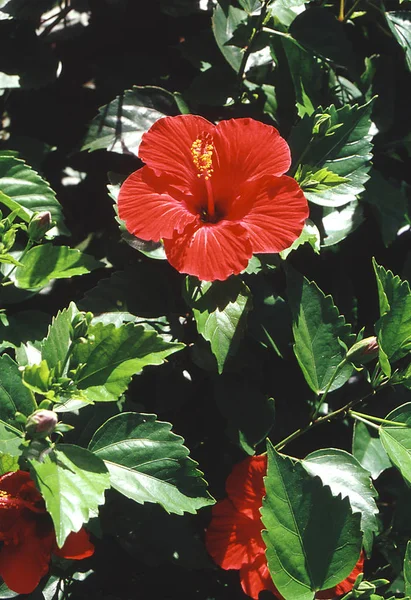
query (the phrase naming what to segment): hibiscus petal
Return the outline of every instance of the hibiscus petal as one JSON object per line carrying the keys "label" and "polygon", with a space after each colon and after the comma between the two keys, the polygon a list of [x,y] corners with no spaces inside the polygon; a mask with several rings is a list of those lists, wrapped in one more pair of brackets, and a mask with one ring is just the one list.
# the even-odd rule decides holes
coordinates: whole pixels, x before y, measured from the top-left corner
{"label": "hibiscus petal", "polygon": [[262,505],[262,499],[265,492],[263,477],[266,475],[267,467],[267,455],[259,455],[250,457],[235,465],[227,480],[226,485],[227,494],[237,509],[250,517],[255,514],[259,515],[259,510]]}
{"label": "hibiscus petal", "polygon": [[197,177],[198,172],[194,165],[191,149],[193,142],[203,133],[213,133],[215,126],[204,118],[193,115],[182,115],[174,117],[167,117],[159,119],[143,136],[139,149],[139,157],[158,174],[165,173],[172,177],[177,185],[185,185],[190,188]]}
{"label": "hibiscus petal", "polygon": [[212,507],[212,519],[206,533],[205,541],[207,550],[217,564],[224,569],[238,569],[243,565],[254,561],[257,556],[262,553],[264,556],[265,546],[262,540],[260,529],[262,524],[258,521],[246,517],[236,510],[230,500],[224,499]]}
{"label": "hibiscus petal", "polygon": [[[295,180],[286,176],[266,178],[245,186],[242,190],[242,203],[249,206],[248,213],[241,218],[241,222],[248,232],[254,253],[270,253],[279,252],[289,247],[301,234],[305,221],[309,214],[308,204],[301,189]],[[240,206],[235,209],[240,211]],[[234,216],[230,214],[230,219]]]}
{"label": "hibiscus petal", "polygon": [[280,600],[284,599],[273,584],[268,568],[266,558],[263,553],[256,557],[254,562],[243,565],[240,570],[240,579],[242,588],[245,593],[246,594],[255,600],[258,600],[260,591],[269,590]]}
{"label": "hibiscus petal", "polygon": [[35,524],[27,522],[24,531],[24,535],[15,543],[6,543],[2,546],[0,554],[0,575],[11,590],[21,594],[31,593],[37,586],[42,578],[48,571],[52,546],[54,542],[54,531],[50,528],[49,534],[41,537],[38,534]]}
{"label": "hibiscus petal", "polygon": [[268,175],[273,176],[280,176],[289,169],[291,164],[290,150],[288,144],[274,127],[270,126],[249,118],[221,121],[216,127],[214,137],[215,157],[213,162],[214,176],[218,181],[224,179],[229,188],[234,188],[248,180],[251,181]]}
{"label": "hibiscus petal", "polygon": [[83,528],[76,532],[71,532],[67,538],[62,548],[56,547],[53,552],[58,556],[68,559],[80,560],[91,556],[94,552],[94,546],[90,541],[88,532]]}
{"label": "hibiscus petal", "polygon": [[168,187],[163,178],[156,176],[152,170],[147,167],[143,167],[129,176],[121,187],[118,199],[118,205],[119,217],[124,220],[128,231],[134,235],[145,240],[151,240],[156,242],[163,238],[172,237],[175,230],[180,233],[192,221],[198,220],[198,216],[189,211],[185,202],[175,198],[167,192]]}
{"label": "hibiscus petal", "polygon": [[239,224],[226,221],[221,221],[215,224],[209,223],[192,223],[188,225],[182,234],[175,233],[172,239],[163,241],[169,263],[180,272],[196,276],[203,281],[226,280],[231,274],[237,274],[245,268],[252,253],[251,246],[245,229]]}

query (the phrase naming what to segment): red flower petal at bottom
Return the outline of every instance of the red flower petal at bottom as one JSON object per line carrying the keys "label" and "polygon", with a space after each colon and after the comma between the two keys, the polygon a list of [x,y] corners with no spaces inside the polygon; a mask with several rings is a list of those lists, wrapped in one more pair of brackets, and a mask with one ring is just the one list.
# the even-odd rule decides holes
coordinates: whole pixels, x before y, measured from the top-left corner
{"label": "red flower petal at bottom", "polygon": [[94,546],[90,541],[88,532],[83,528],[76,532],[71,532],[67,538],[62,548],[56,547],[53,552],[56,555],[62,558],[78,560],[90,557],[94,552]]}
{"label": "red flower petal at bottom", "polygon": [[247,265],[252,255],[252,248],[245,229],[239,224],[226,221],[221,221],[217,223],[201,223],[189,224],[181,235],[175,232],[173,238],[164,240],[164,246],[169,263],[180,272],[196,276],[203,281],[226,280],[230,275],[240,273]]}
{"label": "red flower petal at bottom", "polygon": [[24,543],[17,543],[15,544],[11,541],[5,543],[1,550],[0,561],[0,572],[7,586],[12,590],[20,594],[24,594],[31,593],[37,586],[41,579],[47,572],[49,568],[50,557],[54,541],[54,531],[50,528],[48,534],[40,538],[34,522],[30,524],[26,523],[24,534]]}
{"label": "red flower petal at bottom", "polygon": [[242,588],[245,594],[246,594],[255,600],[258,600],[260,591],[268,590],[272,592],[279,600],[283,600],[283,598],[274,585],[269,572],[265,555],[264,552],[256,557],[254,562],[243,565],[240,570],[240,579]]}

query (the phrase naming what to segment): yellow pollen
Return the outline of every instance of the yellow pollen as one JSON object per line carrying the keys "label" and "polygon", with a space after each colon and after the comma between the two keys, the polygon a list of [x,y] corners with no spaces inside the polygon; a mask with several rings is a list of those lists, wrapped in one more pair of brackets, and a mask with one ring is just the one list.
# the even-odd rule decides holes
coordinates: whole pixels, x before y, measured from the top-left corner
{"label": "yellow pollen", "polygon": [[207,181],[210,178],[213,172],[212,163],[212,158],[214,149],[211,136],[207,133],[206,135],[202,135],[194,141],[191,147],[193,162],[198,171],[198,177],[204,176]]}

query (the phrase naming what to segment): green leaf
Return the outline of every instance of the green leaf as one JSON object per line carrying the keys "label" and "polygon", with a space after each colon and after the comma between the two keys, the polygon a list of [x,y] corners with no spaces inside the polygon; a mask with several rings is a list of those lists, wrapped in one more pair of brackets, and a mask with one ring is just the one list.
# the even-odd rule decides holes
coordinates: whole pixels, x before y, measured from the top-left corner
{"label": "green leaf", "polygon": [[[13,472],[19,469],[18,458],[19,457],[4,453],[0,450],[0,475],[9,472]],[[1,447],[2,441],[0,438],[0,449]]]}
{"label": "green leaf", "polygon": [[323,207],[323,213],[322,224],[325,235],[322,246],[329,246],[337,244],[358,228],[364,220],[363,209],[358,201],[352,201],[347,205],[335,209],[328,207]]}
{"label": "green leaf", "polygon": [[347,364],[335,375],[337,368],[345,356],[345,351],[339,340],[341,340],[348,346],[352,345],[355,339],[351,332],[351,326],[345,322],[345,318],[339,314],[331,296],[325,296],[315,283],[309,281],[294,270],[289,269],[287,277],[289,302],[293,317],[294,349],[296,356],[308,385],[318,395],[324,392],[332,380],[330,391],[337,389],[343,385],[349,378],[352,372],[352,366]]}
{"label": "green leaf", "polygon": [[32,476],[45,501],[47,510],[50,514],[53,521],[58,546],[62,547],[70,532],[76,532],[92,517],[96,516],[98,507],[105,502],[104,493],[110,486],[110,479],[107,469],[102,460],[86,449],[73,445],[59,444],[57,448],[44,455],[42,462],[32,459],[30,461]]}
{"label": "green leaf", "polygon": [[409,12],[405,11],[389,11],[384,13],[389,27],[392,33],[399,44],[404,49],[406,62],[408,69],[411,70],[411,17]]}
{"label": "green leaf", "polygon": [[339,207],[355,200],[356,196],[364,190],[364,184],[369,178],[367,173],[370,168],[371,151],[372,125],[370,117],[372,106],[372,101],[362,106],[355,106],[346,105],[338,109],[333,105],[325,109],[319,108],[310,116],[305,116],[293,130],[289,141],[293,158],[294,170],[302,162],[305,166],[309,165],[316,170],[324,168],[333,173],[348,180],[339,185],[319,191],[305,193],[308,199],[315,204],[332,207]]}
{"label": "green leaf", "polygon": [[9,347],[18,347],[20,344],[29,340],[36,340],[41,339],[45,336],[50,320],[50,316],[43,312],[36,310],[28,310],[24,311],[19,311],[17,315],[8,317],[8,325],[0,324],[0,350]]}
{"label": "green leaf", "polygon": [[360,463],[362,467],[370,472],[373,479],[377,479],[382,472],[392,466],[392,465],[378,437],[374,437],[365,424],[357,420],[354,427],[353,444],[353,454]]}
{"label": "green leaf", "polygon": [[269,569],[275,585],[281,594],[292,600],[313,600],[315,591],[332,588],[347,577],[355,566],[361,550],[362,538],[360,531],[360,516],[357,512],[353,515],[348,498],[334,497],[328,487],[322,485],[320,479],[309,475],[298,461],[293,463],[290,458],[277,453],[269,441],[267,445],[268,459],[268,469],[265,481],[266,496],[263,500],[262,520],[266,529],[262,534],[267,547],[267,557]]}
{"label": "green leaf", "polygon": [[48,238],[60,234],[67,235],[68,231],[64,224],[64,219],[61,206],[57,200],[54,192],[46,181],[41,177],[28,165],[22,160],[13,156],[6,155],[0,155],[0,170],[1,188],[0,203],[5,204],[12,212],[18,208],[18,216],[28,223],[35,212],[50,211],[52,219],[57,224],[54,228],[47,233]]}
{"label": "green leaf", "polygon": [[285,260],[290,253],[295,250],[300,246],[308,242],[313,249],[318,255],[320,251],[320,233],[316,225],[309,219],[307,219],[304,224],[303,230],[298,238],[294,241],[290,247],[284,250],[279,253],[282,259]]}
{"label": "green leaf", "polygon": [[404,188],[397,186],[386,179],[373,168],[370,172],[370,179],[367,184],[365,192],[362,196],[361,200],[370,204],[376,215],[378,221],[385,246],[389,246],[395,239],[400,228],[408,223],[407,216],[407,200]]}
{"label": "green leaf", "polygon": [[348,496],[353,513],[361,513],[361,530],[363,534],[363,546],[367,556],[371,553],[374,537],[374,533],[378,531],[378,522],[376,516],[379,512],[376,503],[377,493],[370,479],[370,475],[351,454],[342,450],[334,449],[325,449],[310,453],[301,463],[304,468],[310,475],[320,477],[323,484],[330,487],[333,496],[341,495],[342,499]]}
{"label": "green leaf", "polygon": [[238,73],[242,61],[243,51],[240,47],[232,44],[234,33],[239,26],[246,23],[248,16],[246,12],[227,3],[220,2],[216,5],[212,19],[212,26],[214,35],[218,46],[224,57],[233,69]]}
{"label": "green leaf", "polygon": [[19,457],[22,453],[22,449],[21,445],[23,440],[23,434],[17,429],[0,420],[0,455],[9,455],[13,457]]}
{"label": "green leaf", "polygon": [[112,152],[122,153],[132,153],[137,155],[142,136],[158,119],[167,115],[176,115],[180,113],[176,100],[173,94],[159,87],[150,86],[146,87],[134,86],[131,90],[127,90],[112,101],[99,109],[99,114],[93,120],[90,125],[81,150],[95,151],[101,149],[106,149]]}
{"label": "green leaf", "polygon": [[405,554],[404,561],[404,567],[403,574],[404,572],[405,593],[407,596],[411,596],[411,541],[408,541]]}
{"label": "green leaf", "polygon": [[246,315],[251,308],[251,294],[247,286],[238,278],[232,277],[223,282],[201,282],[193,277],[186,277],[185,298],[188,304],[192,308],[198,331],[210,344],[212,352],[217,360],[218,373],[222,373],[227,359],[236,351],[244,331]]}
{"label": "green leaf", "polygon": [[399,276],[395,276],[392,272],[379,265],[373,260],[374,268],[377,280],[380,309],[380,318],[375,325],[375,329],[377,336],[380,349],[391,362],[395,362],[406,355],[411,351],[411,294],[408,281],[402,281]]}
{"label": "green leaf", "polygon": [[42,360],[39,364],[28,365],[24,367],[23,378],[25,385],[32,391],[44,395],[49,391],[52,378],[50,370],[48,367],[46,360]]}
{"label": "green leaf", "polygon": [[49,368],[51,369],[60,365],[58,372],[59,375],[65,375],[60,370],[61,366],[65,363],[72,341],[72,332],[71,323],[74,317],[78,312],[76,305],[72,301],[68,308],[58,312],[56,317],[54,317],[48,331],[47,337],[43,340],[41,352],[42,358],[46,361]]}
{"label": "green leaf", "polygon": [[132,376],[140,371],[147,365],[161,365],[167,356],[183,348],[184,344],[167,342],[153,330],[145,330],[143,326],[129,323],[118,328],[111,324],[107,325],[99,324],[89,327],[87,343],[76,345],[73,352],[72,367],[80,364],[84,365],[76,381],[79,390],[83,390],[86,397],[93,401],[115,401],[127,388]]}
{"label": "green leaf", "polygon": [[56,279],[67,278],[88,273],[95,269],[104,267],[105,264],[95,259],[91,256],[66,246],[54,246],[51,244],[44,244],[30,249],[20,260],[23,266],[17,268],[12,276],[15,280],[17,288],[28,289],[39,289],[48,284],[51,280]]}
{"label": "green leaf", "polygon": [[406,427],[402,425],[382,424],[379,429],[379,433],[382,444],[391,461],[397,468],[406,481],[411,485],[411,403],[407,403],[395,409],[386,416],[386,420],[402,423],[407,425]]}
{"label": "green leaf", "polygon": [[183,444],[183,438],[172,433],[170,423],[156,421],[156,416],[151,414],[123,413],[111,418],[96,431],[89,445],[89,450],[105,461],[110,474],[111,484],[117,491],[139,503],[151,502],[160,504],[168,512],[179,514],[186,512],[195,513],[200,507],[215,503],[206,489],[206,483],[202,478],[202,473],[196,468],[197,463],[188,457],[189,451]]}
{"label": "green leaf", "polygon": [[308,165],[299,165],[296,173],[295,178],[304,192],[311,192],[315,193],[335,187],[347,181],[346,177],[341,177],[326,168],[317,169]]}
{"label": "green leaf", "polygon": [[21,373],[17,364],[7,355],[5,354],[0,357],[0,411],[1,419],[8,421],[13,421],[17,411],[27,416],[34,411],[36,407],[32,393],[27,388],[23,383]]}

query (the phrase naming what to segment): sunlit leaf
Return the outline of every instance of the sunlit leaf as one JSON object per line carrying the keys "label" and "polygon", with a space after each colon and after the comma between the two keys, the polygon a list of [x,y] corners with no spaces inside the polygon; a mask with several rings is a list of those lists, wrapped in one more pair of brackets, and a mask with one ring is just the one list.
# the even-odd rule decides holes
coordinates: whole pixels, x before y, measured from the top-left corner
{"label": "sunlit leaf", "polygon": [[13,422],[15,415],[17,411],[28,416],[34,411],[36,407],[32,393],[27,388],[23,383],[22,376],[17,364],[7,355],[3,354],[0,358],[0,415],[2,420]]}
{"label": "sunlit leaf", "polygon": [[405,11],[389,11],[384,13],[389,27],[395,38],[402,48],[404,49],[406,62],[409,70],[411,70],[411,17],[409,12]]}
{"label": "sunlit leaf", "polygon": [[382,444],[391,461],[401,474],[406,481],[411,485],[411,403],[407,403],[391,411],[386,417],[387,421],[399,422],[399,425],[389,424],[384,423],[380,426],[379,433]]}
{"label": "sunlit leaf", "polygon": [[357,421],[354,426],[353,445],[353,456],[359,461],[363,468],[370,472],[373,479],[377,479],[381,473],[392,465],[384,449],[378,436],[373,436],[371,432],[364,423]]}

